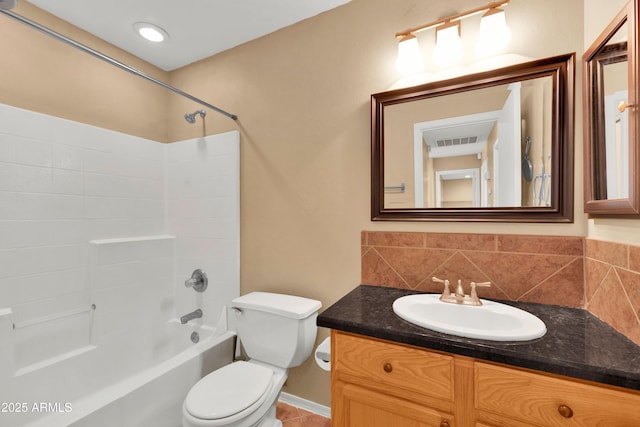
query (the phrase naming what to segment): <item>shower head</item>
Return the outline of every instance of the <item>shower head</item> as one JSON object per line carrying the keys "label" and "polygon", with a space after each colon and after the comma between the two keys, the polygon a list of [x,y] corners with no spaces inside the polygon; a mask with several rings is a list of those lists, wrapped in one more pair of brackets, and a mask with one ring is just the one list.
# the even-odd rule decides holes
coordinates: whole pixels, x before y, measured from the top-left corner
{"label": "shower head", "polygon": [[9,10],[14,8],[17,4],[17,0],[0,0],[0,10]]}
{"label": "shower head", "polygon": [[197,110],[194,112],[185,114],[184,117],[187,122],[191,124],[194,124],[196,120],[196,115],[200,115],[203,119],[206,115],[206,111],[204,110]]}

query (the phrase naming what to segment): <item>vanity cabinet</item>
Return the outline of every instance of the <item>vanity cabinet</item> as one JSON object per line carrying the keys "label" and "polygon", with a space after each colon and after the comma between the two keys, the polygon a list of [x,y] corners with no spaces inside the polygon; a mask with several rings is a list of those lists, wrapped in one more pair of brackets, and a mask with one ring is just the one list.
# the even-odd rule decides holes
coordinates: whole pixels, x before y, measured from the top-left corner
{"label": "vanity cabinet", "polygon": [[333,330],[332,335],[332,427],[556,427],[635,427],[640,426],[640,392],[618,388],[486,362],[467,357],[449,354]]}
{"label": "vanity cabinet", "polygon": [[457,425],[454,418],[454,358],[451,356],[364,337],[332,331],[332,427],[399,427],[403,426],[420,427],[453,427]]}

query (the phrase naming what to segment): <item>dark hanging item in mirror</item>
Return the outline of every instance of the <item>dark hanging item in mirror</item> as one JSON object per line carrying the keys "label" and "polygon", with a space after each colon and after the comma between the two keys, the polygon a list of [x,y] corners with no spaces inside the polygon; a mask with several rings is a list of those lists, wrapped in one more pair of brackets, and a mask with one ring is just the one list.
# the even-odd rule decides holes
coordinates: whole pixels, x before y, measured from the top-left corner
{"label": "dark hanging item in mirror", "polygon": [[522,171],[524,178],[528,182],[532,180],[533,176],[533,166],[529,157],[529,153],[531,146],[531,139],[528,135],[525,140],[525,150],[523,159],[522,164]]}
{"label": "dark hanging item in mirror", "polygon": [[[532,222],[573,222],[574,60],[575,54],[566,54],[448,80],[374,94],[371,99],[372,151],[372,220]],[[391,192],[384,189],[400,182],[404,184],[404,192]]]}
{"label": "dark hanging item in mirror", "polygon": [[640,151],[637,147],[638,124],[637,111],[638,92],[637,35],[635,12],[637,6],[634,1],[630,1],[583,55],[584,82],[583,93],[584,102],[583,111],[584,137],[584,172],[585,212],[593,216],[639,215],[640,211],[640,186],[637,180],[637,174],[640,167]]}

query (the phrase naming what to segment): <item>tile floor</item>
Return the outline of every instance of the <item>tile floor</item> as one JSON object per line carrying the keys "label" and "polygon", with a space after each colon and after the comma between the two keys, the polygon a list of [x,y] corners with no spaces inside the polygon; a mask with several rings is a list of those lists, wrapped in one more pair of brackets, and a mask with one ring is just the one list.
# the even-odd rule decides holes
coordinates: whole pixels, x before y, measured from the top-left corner
{"label": "tile floor", "polygon": [[277,402],[277,408],[276,415],[283,423],[283,427],[331,427],[331,420],[322,416],[296,407],[282,402]]}

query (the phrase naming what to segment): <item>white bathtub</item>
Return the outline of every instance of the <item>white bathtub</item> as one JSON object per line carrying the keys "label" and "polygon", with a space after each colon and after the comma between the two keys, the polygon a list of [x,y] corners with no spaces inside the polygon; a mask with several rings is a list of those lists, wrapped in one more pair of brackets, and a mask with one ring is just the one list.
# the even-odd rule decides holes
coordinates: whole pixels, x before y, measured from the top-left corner
{"label": "white bathtub", "polygon": [[[16,413],[16,406],[20,401],[15,402],[11,412],[0,413],[0,427],[68,427],[181,427],[181,406],[184,398],[189,390],[200,378],[213,370],[232,362],[234,349],[235,333],[224,330],[218,330],[205,326],[180,325],[176,320],[172,320],[168,329],[175,333],[176,349],[180,350],[188,341],[188,347],[171,357],[159,363],[115,383],[94,391],[87,395],[71,401],[55,398],[48,399],[44,402],[33,401],[25,402],[27,411]],[[200,333],[200,342],[193,344],[189,338],[193,331]]]}

